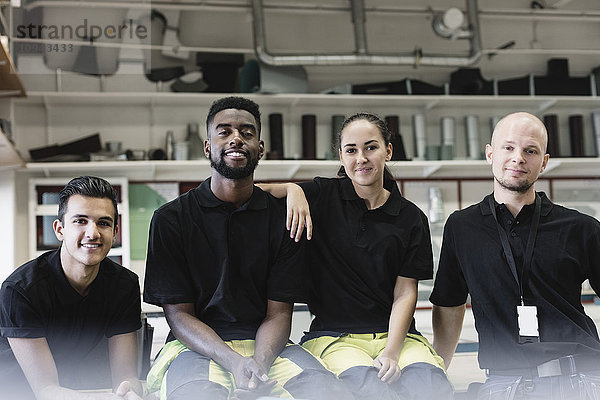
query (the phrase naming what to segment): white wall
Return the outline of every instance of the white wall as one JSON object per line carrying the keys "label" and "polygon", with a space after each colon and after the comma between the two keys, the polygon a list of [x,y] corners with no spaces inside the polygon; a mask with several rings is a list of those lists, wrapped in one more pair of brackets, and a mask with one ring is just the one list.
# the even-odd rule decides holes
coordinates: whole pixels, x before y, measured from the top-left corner
{"label": "white wall", "polygon": [[14,170],[0,170],[0,207],[3,226],[0,230],[0,281],[2,281],[12,272],[15,267],[15,251],[16,247],[14,226],[15,226],[16,207],[15,200]]}

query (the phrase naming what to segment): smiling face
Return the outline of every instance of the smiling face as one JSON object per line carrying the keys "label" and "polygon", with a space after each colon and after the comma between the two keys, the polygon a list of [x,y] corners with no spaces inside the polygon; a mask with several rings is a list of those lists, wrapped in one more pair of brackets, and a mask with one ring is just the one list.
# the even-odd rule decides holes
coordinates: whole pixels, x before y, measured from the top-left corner
{"label": "smiling face", "polygon": [[486,145],[486,159],[491,164],[495,181],[494,185],[497,189],[520,193],[525,193],[532,189],[540,174],[546,167],[549,155],[545,153],[547,138],[546,130],[542,122],[533,115],[526,113],[516,113],[508,116],[499,122],[493,134],[491,145]]}
{"label": "smiling face", "polygon": [[383,186],[385,162],[391,160],[392,150],[391,144],[386,145],[382,134],[377,126],[370,122],[363,119],[358,119],[345,126],[341,133],[339,156],[346,173],[355,186],[369,186],[376,185]]}
{"label": "smiling face", "polygon": [[224,109],[215,115],[210,125],[208,134],[209,138],[204,144],[206,157],[210,159],[212,168],[225,178],[235,180],[243,179],[251,176],[264,152],[264,143],[260,140],[256,121],[253,115],[247,111],[238,109]]}
{"label": "smiling face", "polygon": [[106,257],[116,238],[118,229],[114,220],[115,211],[112,199],[90,197],[79,195],[74,195],[68,198],[67,209],[62,221],[57,219],[53,225],[56,236],[61,243],[61,260],[64,268],[69,268],[80,266],[93,268],[99,266],[100,262]]}

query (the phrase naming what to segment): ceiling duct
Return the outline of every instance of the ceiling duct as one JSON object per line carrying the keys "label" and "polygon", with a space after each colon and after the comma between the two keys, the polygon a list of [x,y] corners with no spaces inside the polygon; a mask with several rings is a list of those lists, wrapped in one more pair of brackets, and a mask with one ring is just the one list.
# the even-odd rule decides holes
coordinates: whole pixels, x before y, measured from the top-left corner
{"label": "ceiling duct", "polygon": [[466,0],[467,18],[469,25],[468,34],[460,36],[470,42],[470,54],[466,56],[432,55],[421,54],[420,49],[404,54],[368,54],[365,25],[366,20],[363,0],[351,0],[352,18],[354,27],[355,47],[355,52],[348,54],[310,54],[278,55],[270,54],[267,49],[266,42],[264,13],[262,0],[252,0],[254,40],[256,54],[260,61],[266,64],[274,66],[288,66],[293,65],[312,66],[335,65],[388,65],[441,66],[456,67],[473,65],[480,59],[482,52],[477,0]]}

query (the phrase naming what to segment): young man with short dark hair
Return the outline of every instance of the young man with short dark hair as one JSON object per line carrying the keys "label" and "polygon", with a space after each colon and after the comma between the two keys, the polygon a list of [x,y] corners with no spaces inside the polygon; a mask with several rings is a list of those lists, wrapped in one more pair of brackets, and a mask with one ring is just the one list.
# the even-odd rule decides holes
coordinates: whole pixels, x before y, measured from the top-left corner
{"label": "young man with short dark hair", "polygon": [[[118,234],[116,194],[112,186],[104,179],[88,176],[72,179],[59,193],[59,214],[53,225],[56,236],[62,242],[59,249],[48,252],[16,269],[4,282],[0,294],[0,378],[3,395],[12,400],[18,400],[35,397],[39,400],[70,399],[140,399],[142,388],[137,378],[137,331],[141,326],[140,290],[137,275],[106,257]],[[113,387],[113,393],[83,393],[76,390],[104,389]]]}

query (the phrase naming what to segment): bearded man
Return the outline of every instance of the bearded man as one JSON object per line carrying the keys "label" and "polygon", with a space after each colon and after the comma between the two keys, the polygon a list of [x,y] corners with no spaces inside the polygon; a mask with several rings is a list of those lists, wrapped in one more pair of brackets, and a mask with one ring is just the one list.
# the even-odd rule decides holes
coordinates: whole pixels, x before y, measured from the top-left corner
{"label": "bearded man", "polygon": [[253,173],[264,152],[264,144],[260,137],[261,124],[259,108],[253,101],[239,97],[228,97],[213,102],[207,117],[207,139],[205,143],[205,156],[210,159],[212,174],[201,185],[155,211],[150,228],[144,295],[145,301],[162,307],[171,330],[165,345],[150,371],[147,382],[150,391],[161,389],[161,399],[202,399],[255,398],[265,395],[289,398],[329,399],[350,397],[332,373],[302,347],[288,343],[294,302],[305,302],[303,245],[290,238],[285,227],[285,210],[280,201],[253,185]]}

